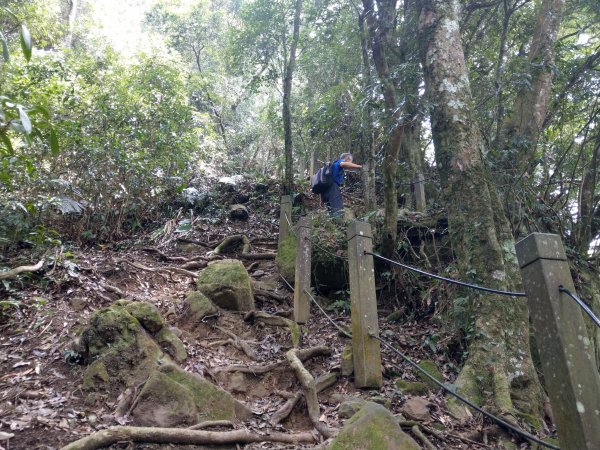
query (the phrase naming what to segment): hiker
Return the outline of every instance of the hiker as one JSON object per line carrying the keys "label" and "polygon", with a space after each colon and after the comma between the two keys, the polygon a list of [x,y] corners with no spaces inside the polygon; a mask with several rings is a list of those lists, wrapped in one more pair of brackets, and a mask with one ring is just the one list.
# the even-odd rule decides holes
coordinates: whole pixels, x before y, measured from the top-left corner
{"label": "hiker", "polygon": [[353,158],[351,153],[342,153],[339,159],[333,162],[332,167],[332,181],[327,190],[321,193],[321,200],[326,206],[332,216],[339,218],[343,218],[343,199],[340,186],[344,181],[344,169],[360,169],[363,167],[352,162]]}

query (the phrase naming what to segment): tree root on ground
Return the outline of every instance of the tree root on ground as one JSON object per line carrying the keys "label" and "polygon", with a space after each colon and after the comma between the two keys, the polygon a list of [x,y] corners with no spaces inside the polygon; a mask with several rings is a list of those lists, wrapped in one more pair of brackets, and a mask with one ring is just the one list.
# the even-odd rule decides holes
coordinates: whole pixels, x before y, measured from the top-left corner
{"label": "tree root on ground", "polygon": [[192,426],[188,427],[188,430],[197,430],[206,428],[217,427],[229,427],[233,428],[235,424],[231,421],[227,420],[213,420],[211,421],[205,421]]}
{"label": "tree root on ground", "polygon": [[17,267],[8,271],[0,272],[0,280],[10,279],[14,278],[18,275],[25,272],[34,272],[41,269],[44,263],[44,260],[40,260],[37,264],[33,265],[26,265]]}
{"label": "tree root on ground", "polygon": [[145,266],[141,264],[132,262],[125,259],[119,259],[114,262],[117,263],[125,263],[130,265],[138,269],[150,272],[158,273],[165,272],[170,275],[174,273],[181,274],[190,277],[194,279],[198,277],[198,274],[178,267],[169,266],[165,267],[153,268]]}
{"label": "tree root on ground", "polygon": [[276,293],[272,291],[265,290],[258,288],[254,287],[254,294],[274,299],[280,302],[284,302],[287,300],[286,296],[279,294]]}
{"label": "tree root on ground", "polygon": [[219,326],[214,327],[231,338],[225,341],[217,341],[210,344],[211,347],[217,345],[217,344],[221,345],[224,343],[229,343],[239,350],[244,352],[249,358],[255,361],[259,360],[258,356],[254,350],[247,341],[241,339],[233,333]]}
{"label": "tree root on ground", "polygon": [[317,431],[326,438],[332,437],[334,433],[326,424],[320,421],[320,407],[317,396],[316,383],[313,377],[310,373],[304,366],[298,356],[299,349],[291,349],[286,354],[286,358],[294,371],[303,388],[303,392],[306,402],[310,419]]}
{"label": "tree root on ground", "polygon": [[242,252],[240,256],[243,259],[250,260],[254,260],[275,259],[276,253],[251,253],[251,244],[249,238],[243,234],[238,234],[226,237],[218,244],[212,252],[209,252],[209,258],[213,258],[222,254],[235,245],[242,244]]}
{"label": "tree root on ground", "polygon": [[244,316],[244,320],[250,322],[259,321],[267,325],[282,327],[287,327],[290,329],[292,342],[293,347],[299,347],[302,336],[300,326],[293,320],[278,316],[274,316],[261,311],[250,311]]}
{"label": "tree root on ground", "polygon": [[[286,363],[286,360],[281,360],[273,363],[262,365],[243,365],[241,364],[219,367],[212,369],[213,373],[215,374],[227,372],[239,372],[253,374],[262,374],[277,369]],[[331,354],[331,349],[326,346],[318,346],[305,349],[298,350],[297,353],[298,358],[303,362],[311,358],[319,356],[326,356]]]}
{"label": "tree root on ground", "polygon": [[66,445],[60,450],[94,450],[112,445],[118,442],[125,441],[143,443],[179,444],[196,445],[211,445],[242,444],[261,442],[276,442],[290,444],[315,443],[315,436],[311,433],[299,433],[291,434],[279,433],[261,434],[245,430],[239,430],[218,432],[173,428],[115,426],[104,430],[98,431],[86,437]]}
{"label": "tree root on ground", "polygon": [[411,429],[412,432],[419,441],[424,445],[427,450],[437,450],[436,448],[423,433],[420,428],[419,425],[414,425]]}
{"label": "tree root on ground", "polygon": [[[288,400],[282,407],[273,414],[270,420],[271,425],[274,426],[286,419],[290,414],[295,406],[302,397],[303,391],[299,391],[295,394],[284,392],[279,392],[280,395],[286,397]],[[315,382],[315,388],[317,393],[318,393],[333,385],[337,380],[337,374],[330,372],[320,376]]]}
{"label": "tree root on ground", "polygon": [[197,256],[192,258],[188,258],[180,256],[169,256],[160,250],[154,247],[147,247],[142,250],[149,252],[157,253],[163,261],[180,261],[184,263],[180,268],[187,270],[201,269],[207,266],[207,259],[203,256]]}

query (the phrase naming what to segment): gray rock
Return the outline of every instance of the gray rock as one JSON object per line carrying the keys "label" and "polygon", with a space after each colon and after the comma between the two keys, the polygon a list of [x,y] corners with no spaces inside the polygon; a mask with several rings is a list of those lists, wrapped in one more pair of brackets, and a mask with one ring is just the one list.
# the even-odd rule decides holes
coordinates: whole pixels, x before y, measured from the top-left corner
{"label": "gray rock", "polygon": [[255,309],[253,288],[251,279],[242,263],[238,260],[227,259],[210,263],[200,274],[197,281],[198,290],[205,295],[216,305],[225,309],[237,311],[250,311]]}
{"label": "gray rock", "polygon": [[414,420],[421,421],[426,421],[431,419],[429,408],[429,402],[421,397],[413,397],[408,399],[401,409],[401,412],[407,417]]}
{"label": "gray rock", "polygon": [[230,207],[230,212],[229,214],[231,219],[244,221],[248,219],[249,215],[248,209],[243,205],[239,204],[235,204]]}

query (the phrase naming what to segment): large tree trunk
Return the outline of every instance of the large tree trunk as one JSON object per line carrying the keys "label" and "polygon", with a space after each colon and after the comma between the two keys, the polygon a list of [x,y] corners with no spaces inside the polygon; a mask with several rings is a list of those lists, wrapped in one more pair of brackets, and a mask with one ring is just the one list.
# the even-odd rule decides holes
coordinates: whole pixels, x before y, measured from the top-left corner
{"label": "large tree trunk", "polygon": [[374,63],[381,83],[385,105],[386,127],[385,151],[383,165],[384,213],[384,225],[382,235],[382,253],[388,256],[392,255],[396,249],[397,231],[397,216],[398,212],[396,179],[397,179],[398,156],[403,132],[401,113],[396,97],[396,90],[390,74],[386,53],[386,46],[390,37],[390,31],[394,28],[396,8],[396,0],[381,0],[377,2],[378,8],[376,12],[372,0],[363,0],[364,16],[368,26]]}
{"label": "large tree trunk", "polygon": [[[516,289],[520,279],[514,251],[514,242],[506,227],[506,219],[496,207],[498,203],[497,193],[487,174],[482,156],[483,142],[474,119],[472,97],[461,41],[459,25],[459,2],[455,0],[423,0],[420,4],[419,31],[427,93],[431,106],[431,118],[437,166],[440,174],[449,221],[450,236],[462,278],[498,289]],[[469,347],[469,356],[456,382],[460,391],[473,401],[504,415],[514,415],[517,410],[526,413],[534,422],[541,417],[542,403],[541,390],[529,349],[528,311],[526,301],[522,299],[488,294],[484,295],[471,293],[474,328]],[[464,415],[464,407],[455,407],[455,413]]]}
{"label": "large tree trunk", "polygon": [[[362,114],[361,137],[361,162],[363,169],[361,173],[364,193],[365,206],[368,211],[372,211],[377,209],[375,175],[375,145],[373,121],[373,108],[368,101]],[[365,94],[372,83],[371,72],[368,53],[368,45],[367,34],[364,25],[364,16],[360,11],[358,14],[358,23],[360,35],[362,60],[363,90]]]}
{"label": "large tree trunk", "polygon": [[283,102],[282,111],[284,130],[285,162],[285,170],[284,189],[288,194],[293,192],[293,149],[291,119],[291,94],[293,75],[295,65],[296,53],[299,39],[300,17],[302,6],[302,0],[296,0],[293,24],[293,35],[290,50],[289,59],[288,59],[283,82]]}

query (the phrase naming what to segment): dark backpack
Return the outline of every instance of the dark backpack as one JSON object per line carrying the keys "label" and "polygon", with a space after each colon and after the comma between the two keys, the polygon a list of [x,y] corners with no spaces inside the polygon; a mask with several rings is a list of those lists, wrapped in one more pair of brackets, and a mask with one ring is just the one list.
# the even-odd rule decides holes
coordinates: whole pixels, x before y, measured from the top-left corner
{"label": "dark backpack", "polygon": [[332,167],[332,163],[328,162],[312,176],[311,182],[312,192],[316,194],[320,194],[328,190],[331,185],[333,181]]}

